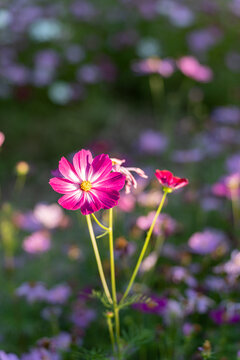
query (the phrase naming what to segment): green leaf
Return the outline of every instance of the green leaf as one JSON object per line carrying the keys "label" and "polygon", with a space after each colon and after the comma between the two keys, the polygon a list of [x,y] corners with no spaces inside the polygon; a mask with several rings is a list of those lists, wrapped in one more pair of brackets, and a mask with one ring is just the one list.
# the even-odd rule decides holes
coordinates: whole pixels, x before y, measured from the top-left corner
{"label": "green leaf", "polygon": [[135,294],[133,295],[128,296],[122,301],[124,302],[120,302],[119,307],[119,309],[122,309],[136,303],[147,303],[151,301],[151,298],[148,297],[144,295],[140,294]]}

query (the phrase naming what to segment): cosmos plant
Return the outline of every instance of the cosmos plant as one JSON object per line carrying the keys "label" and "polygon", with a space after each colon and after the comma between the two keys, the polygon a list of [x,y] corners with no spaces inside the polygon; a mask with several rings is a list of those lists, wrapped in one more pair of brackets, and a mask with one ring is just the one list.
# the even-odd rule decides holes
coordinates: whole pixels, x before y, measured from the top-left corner
{"label": "cosmos plant", "polygon": [[[65,157],[62,157],[59,163],[59,171],[58,176],[50,179],[50,184],[53,190],[63,195],[57,202],[65,209],[80,211],[86,218],[88,228],[97,264],[99,274],[104,292],[103,302],[107,309],[106,313],[106,318],[113,349],[113,354],[117,360],[123,359],[123,347],[121,339],[119,312],[122,308],[131,304],[131,297],[130,293],[149,244],[154,228],[165,201],[168,194],[188,184],[188,180],[183,178],[175,177],[170,171],[164,170],[156,170],[155,174],[163,190],[163,195],[148,231],[146,237],[144,244],[139,256],[131,277],[120,301],[117,297],[115,274],[114,244],[113,235],[113,208],[117,206],[120,195],[120,190],[125,186],[126,193],[130,192],[132,187],[137,188],[137,183],[131,172],[135,172],[141,177],[146,178],[144,171],[138,168],[129,168],[123,166],[124,160],[112,158],[105,154],[98,155],[94,158],[89,150],[82,149],[74,155],[72,163],[68,161]],[[110,266],[111,272],[111,291],[110,291],[104,272],[96,238],[92,224],[92,218],[104,231],[103,236],[108,235],[109,239]],[[94,214],[101,209],[108,210],[108,227],[102,224]]]}

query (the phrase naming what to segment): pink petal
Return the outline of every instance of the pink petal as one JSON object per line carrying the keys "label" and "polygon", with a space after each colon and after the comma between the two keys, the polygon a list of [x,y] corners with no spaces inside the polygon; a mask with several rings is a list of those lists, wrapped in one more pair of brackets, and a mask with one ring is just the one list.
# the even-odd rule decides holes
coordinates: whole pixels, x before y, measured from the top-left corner
{"label": "pink petal", "polygon": [[84,200],[81,206],[81,212],[83,215],[87,215],[95,212],[101,209],[102,208],[102,204],[98,197],[91,191],[84,193]]}
{"label": "pink petal", "polygon": [[105,154],[102,154],[95,157],[92,163],[92,176],[88,178],[91,182],[95,182],[96,180],[100,180],[100,177],[104,177],[108,175],[112,170],[112,162],[109,157],[109,156]]}
{"label": "pink petal", "polygon": [[165,185],[170,186],[171,186],[171,185],[173,181],[173,175],[170,171],[166,170],[161,170],[163,171],[157,170],[156,170],[155,174],[160,183],[165,186]]}
{"label": "pink petal", "polygon": [[117,172],[113,172],[109,174],[109,175],[102,179],[96,180],[93,185],[92,189],[99,189],[104,188],[102,189],[110,188],[118,191],[122,189],[124,186],[126,178],[121,173]]}
{"label": "pink petal", "polygon": [[84,200],[83,192],[81,190],[77,190],[69,193],[61,197],[58,201],[59,204],[64,208],[70,210],[75,210],[79,209],[82,205]]}
{"label": "pink petal", "polygon": [[78,188],[79,190],[79,184],[75,184],[66,179],[60,178],[55,177],[50,179],[49,183],[53,189],[55,191],[61,194],[65,194],[66,193],[76,191]]}
{"label": "pink petal", "polygon": [[188,180],[184,178],[174,178],[174,184],[172,186],[176,189],[178,189],[187,185],[188,184]]}
{"label": "pink petal", "polygon": [[90,168],[90,166],[93,160],[91,152],[88,150],[86,150],[82,149],[82,150],[76,153],[73,158],[73,165],[76,172],[82,181],[87,180],[88,180],[88,175]]}
{"label": "pink petal", "polygon": [[63,156],[59,162],[59,170],[63,176],[65,178],[75,183],[80,183],[80,180],[75,171],[72,164],[64,157]]}
{"label": "pink petal", "polygon": [[104,209],[108,209],[113,207],[117,205],[120,195],[118,191],[110,189],[104,189],[106,190],[100,189],[92,189],[91,192],[92,193],[100,200],[102,208]]}

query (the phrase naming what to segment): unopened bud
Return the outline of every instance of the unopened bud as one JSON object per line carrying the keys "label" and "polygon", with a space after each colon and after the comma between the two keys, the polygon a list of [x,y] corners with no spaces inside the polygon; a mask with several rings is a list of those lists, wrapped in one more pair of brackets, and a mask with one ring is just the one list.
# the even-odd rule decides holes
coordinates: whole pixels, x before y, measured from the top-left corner
{"label": "unopened bud", "polygon": [[29,167],[28,163],[24,161],[21,161],[17,163],[16,167],[16,171],[18,175],[23,176],[27,175],[29,171]]}

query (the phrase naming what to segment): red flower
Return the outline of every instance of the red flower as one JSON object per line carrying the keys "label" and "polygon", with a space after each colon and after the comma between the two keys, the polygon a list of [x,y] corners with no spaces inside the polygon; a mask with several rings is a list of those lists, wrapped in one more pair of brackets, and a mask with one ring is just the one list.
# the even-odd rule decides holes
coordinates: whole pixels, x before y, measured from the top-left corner
{"label": "red flower", "polygon": [[170,171],[166,170],[156,170],[155,174],[158,180],[163,187],[164,189],[164,191],[171,192],[173,192],[172,191],[185,186],[188,184],[188,180],[184,178],[175,177]]}

